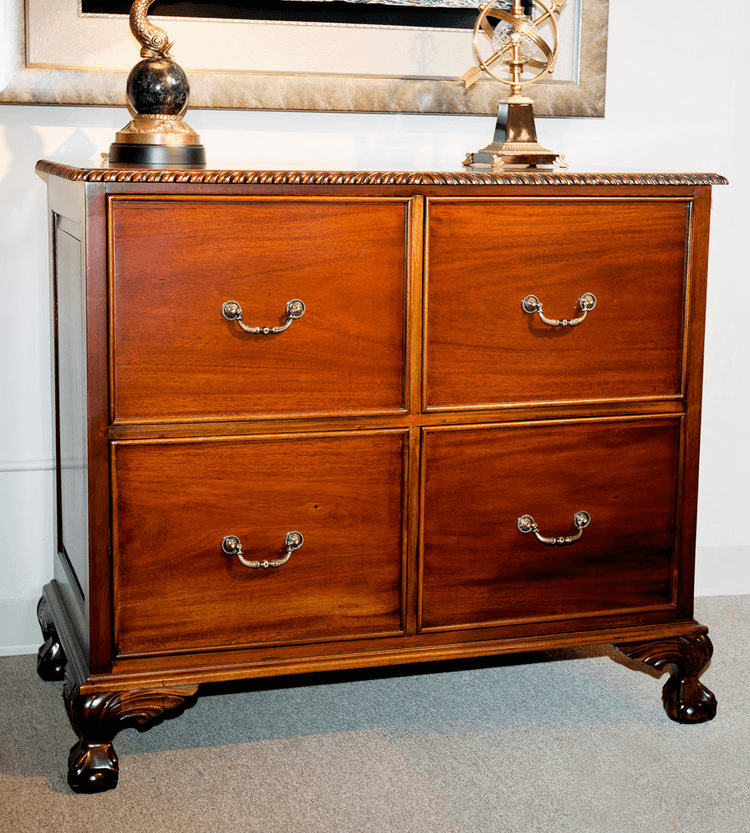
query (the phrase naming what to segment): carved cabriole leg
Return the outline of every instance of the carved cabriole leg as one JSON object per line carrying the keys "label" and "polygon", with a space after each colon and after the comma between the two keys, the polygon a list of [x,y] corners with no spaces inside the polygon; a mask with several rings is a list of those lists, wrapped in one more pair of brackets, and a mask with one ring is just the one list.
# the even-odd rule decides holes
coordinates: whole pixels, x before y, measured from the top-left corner
{"label": "carved cabriole leg", "polygon": [[713,645],[705,632],[689,636],[675,637],[649,643],[619,645],[613,646],[629,658],[643,662],[660,672],[669,666],[671,675],[663,689],[662,698],[666,713],[673,720],[680,723],[697,723],[709,721],[715,716],[717,705],[715,696],[697,679],[710,661],[713,651]]}
{"label": "carved cabriole leg", "polygon": [[197,686],[91,693],[82,695],[71,675],[65,674],[64,698],[70,721],[80,740],[71,748],[68,763],[68,784],[77,793],[95,793],[112,789],[117,785],[119,768],[117,756],[112,745],[113,738],[122,729],[129,725],[144,730],[166,718],[175,717],[194,702]]}
{"label": "carved cabriole leg", "polygon": [[58,635],[47,599],[42,595],[37,607],[37,617],[42,630],[43,637],[45,641],[39,649],[37,657],[37,672],[42,679],[48,681],[55,681],[63,679],[65,667],[67,660]]}

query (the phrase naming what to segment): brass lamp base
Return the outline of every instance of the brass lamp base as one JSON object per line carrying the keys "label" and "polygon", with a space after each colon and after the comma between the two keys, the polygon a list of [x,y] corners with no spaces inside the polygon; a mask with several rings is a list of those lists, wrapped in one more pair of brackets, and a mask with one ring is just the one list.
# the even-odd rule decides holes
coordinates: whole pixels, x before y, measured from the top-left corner
{"label": "brass lamp base", "polygon": [[152,167],[203,167],[206,163],[205,149],[197,133],[180,118],[175,116],[139,114],[124,128],[116,134],[116,140],[109,148],[109,164],[142,165]]}
{"label": "brass lamp base", "polygon": [[478,168],[527,167],[551,167],[562,157],[537,142],[532,103],[530,99],[516,95],[499,106],[493,141],[480,151],[467,153],[462,165]]}
{"label": "brass lamp base", "polygon": [[126,88],[127,99],[132,120],[116,134],[115,142],[110,146],[108,161],[110,166],[129,165],[158,168],[175,167],[205,167],[206,159],[205,150],[197,133],[184,122],[182,118],[188,107],[189,85],[185,72],[170,56],[172,44],[164,31],[150,22],[146,14],[154,0],[134,0],[130,10],[130,30],[141,45],[141,60],[129,72]]}

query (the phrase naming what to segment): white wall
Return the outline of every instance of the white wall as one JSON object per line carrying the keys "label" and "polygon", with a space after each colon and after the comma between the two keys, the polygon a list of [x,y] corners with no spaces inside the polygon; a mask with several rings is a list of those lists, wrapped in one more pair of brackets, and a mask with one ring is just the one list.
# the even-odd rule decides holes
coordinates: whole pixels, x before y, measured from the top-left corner
{"label": "white wall", "polygon": [[[744,154],[750,126],[747,114],[750,88],[744,39],[750,31],[750,5],[744,0],[726,0],[707,11],[705,0],[661,3],[664,12],[654,13],[654,0],[610,0],[610,30],[606,119],[539,120],[540,140],[565,155],[575,169],[713,171],[728,175],[732,185],[714,190],[699,520],[697,594],[750,593],[750,456],[746,424],[750,401],[744,357],[750,355],[750,285],[745,248],[750,238],[750,176]],[[128,118],[124,110],[0,105],[0,525],[0,653],[35,651],[40,640],[34,610],[42,585],[52,576],[51,453],[52,442],[49,355],[49,301],[45,196],[43,184],[32,172],[37,158],[71,157],[96,160]],[[200,133],[212,159],[252,168],[408,169],[412,167],[457,167],[466,152],[484,145],[492,133],[492,118],[394,115],[192,111],[188,120]]]}

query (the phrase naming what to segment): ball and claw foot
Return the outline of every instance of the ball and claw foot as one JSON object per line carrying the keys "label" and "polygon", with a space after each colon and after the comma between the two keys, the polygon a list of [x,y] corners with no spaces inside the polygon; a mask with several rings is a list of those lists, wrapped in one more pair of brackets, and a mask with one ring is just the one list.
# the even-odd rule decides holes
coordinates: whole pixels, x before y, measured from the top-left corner
{"label": "ball and claw foot", "polygon": [[45,641],[39,649],[37,656],[37,673],[44,681],[58,681],[63,679],[65,667],[67,660],[56,629],[47,600],[42,595],[37,607],[37,616],[42,632]]}
{"label": "ball and claw foot", "polygon": [[118,782],[119,770],[119,762],[111,742],[92,743],[81,739],[71,748],[68,760],[68,784],[74,792],[89,794],[102,792],[115,788]]}
{"label": "ball and claw foot", "polygon": [[706,722],[714,719],[717,709],[717,702],[713,693],[697,679],[710,661],[713,651],[712,644],[705,631],[696,635],[672,638],[652,643],[621,645],[613,646],[620,652],[632,659],[640,661],[659,671],[669,668],[671,675],[663,687],[662,700],[664,708],[669,718],[679,723],[692,724]]}
{"label": "ball and claw foot", "polygon": [[79,685],[69,673],[66,677],[63,695],[71,724],[80,740],[71,748],[68,760],[68,785],[76,793],[97,793],[113,789],[118,784],[119,764],[112,742],[116,734],[128,725],[143,731],[166,718],[175,717],[195,702],[198,685],[189,685],[158,689],[81,693]]}
{"label": "ball and claw foot", "polygon": [[664,686],[662,696],[663,705],[668,716],[678,723],[689,724],[706,722],[711,720],[715,717],[717,709],[717,702],[714,694],[701,683],[696,677],[688,678],[682,678],[672,675]]}

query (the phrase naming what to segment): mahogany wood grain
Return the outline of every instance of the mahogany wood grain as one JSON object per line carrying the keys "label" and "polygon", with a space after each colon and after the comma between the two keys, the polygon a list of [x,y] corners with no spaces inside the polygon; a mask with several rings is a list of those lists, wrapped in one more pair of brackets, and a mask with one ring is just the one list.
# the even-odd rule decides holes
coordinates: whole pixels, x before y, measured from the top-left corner
{"label": "mahogany wood grain", "polygon": [[[70,754],[69,777],[73,789],[111,789],[118,777],[112,738],[123,725],[179,712],[202,683],[612,643],[631,656],[673,671],[663,701],[672,719],[710,720],[716,703],[697,679],[711,652],[704,628],[692,619],[704,315],[711,185],[724,181],[715,175],[525,173],[164,171],[85,169],[40,162],[49,187],[57,355],[59,552],[38,613],[43,635],[39,674],[56,678],[66,670],[65,698],[79,741]],[[294,296],[307,304],[305,315],[277,336],[251,336],[220,315],[223,301],[239,301],[247,324],[274,326]],[[251,570],[220,549],[224,535],[238,535],[248,559],[280,558],[286,532],[301,531],[305,542],[279,569]],[[579,327],[551,329],[521,309],[521,298],[535,293],[551,318],[571,318],[582,292],[594,292],[599,304]],[[592,520],[576,543],[549,547],[516,527],[519,516],[530,513],[545,536],[571,536],[573,514],[588,510]]]}
{"label": "mahogany wood grain", "polygon": [[289,645],[273,645],[180,654],[159,654],[119,657],[113,665],[113,674],[92,676],[86,683],[86,691],[104,691],[119,687],[138,688],[152,686],[155,680],[177,685],[187,680],[204,683],[385,666],[565,649],[585,645],[601,645],[626,640],[652,640],[686,635],[702,627],[696,621],[672,617],[668,623],[659,622],[655,616],[640,616],[636,619],[632,616],[609,617],[609,625],[602,627],[600,619],[585,619],[585,627],[574,628],[571,621],[552,621],[512,626],[425,632],[418,635],[370,638]]}
{"label": "mahogany wood grain", "polygon": [[[275,414],[398,411],[405,407],[405,306],[408,263],[407,232],[408,203],[404,200],[328,201],[314,199],[274,201],[150,200],[116,200],[112,206],[113,340],[114,420],[230,419]],[[284,321],[285,304],[291,299],[302,299],[307,311],[283,333],[269,336],[248,334],[220,314],[224,301],[238,301],[248,326],[277,326]]]}
{"label": "mahogany wood grain", "polygon": [[[125,652],[201,649],[219,646],[315,640],[401,632],[402,626],[403,525],[406,436],[401,432],[374,434],[362,432],[355,435],[257,439],[244,442],[129,444],[117,445],[114,466],[117,495],[115,507],[115,610],[118,650]],[[249,569],[220,548],[225,535],[240,537],[246,560],[278,560],[284,553],[284,537],[292,530],[303,534],[304,543],[281,568]]]}
{"label": "mahogany wood grain", "polygon": [[[671,420],[623,420],[462,429],[427,430],[424,445],[424,501],[421,624],[424,629],[464,626],[503,621],[544,619],[672,607],[673,544],[677,506],[679,421]],[[544,537],[575,535],[573,516],[582,509],[592,517],[578,542],[561,546],[543,545],[532,533],[520,533],[517,522],[522,515],[532,515]]]}
{"label": "mahogany wood grain", "polygon": [[[612,200],[433,200],[428,205],[426,407],[439,408],[513,403],[679,396],[682,392],[682,339],[684,320],[688,207],[687,201]],[[599,302],[579,326],[552,328],[522,309],[521,300],[531,293],[542,300],[545,316],[568,320],[580,314],[576,300],[586,292],[594,294]]]}

